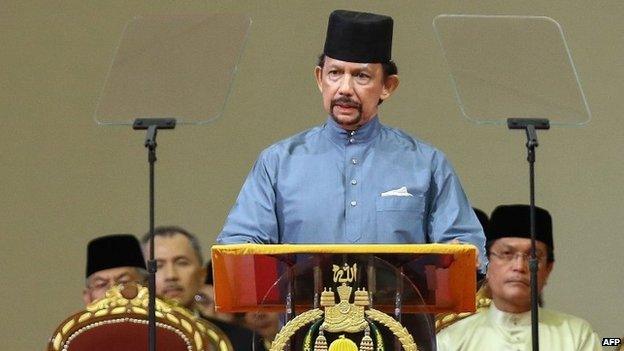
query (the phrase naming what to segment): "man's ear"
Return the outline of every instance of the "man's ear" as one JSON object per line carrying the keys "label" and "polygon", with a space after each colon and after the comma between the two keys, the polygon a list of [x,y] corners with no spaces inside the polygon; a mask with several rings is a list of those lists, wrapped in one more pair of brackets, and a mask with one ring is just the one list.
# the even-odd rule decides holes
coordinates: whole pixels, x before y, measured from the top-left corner
{"label": "man's ear", "polygon": [[322,85],[322,67],[316,65],[314,73],[318,88],[321,93],[323,92]]}
{"label": "man's ear", "polygon": [[385,100],[390,97],[397,88],[398,88],[399,84],[399,76],[397,75],[391,75],[387,77],[386,77],[384,82],[384,86],[381,94],[380,97],[381,100]]}

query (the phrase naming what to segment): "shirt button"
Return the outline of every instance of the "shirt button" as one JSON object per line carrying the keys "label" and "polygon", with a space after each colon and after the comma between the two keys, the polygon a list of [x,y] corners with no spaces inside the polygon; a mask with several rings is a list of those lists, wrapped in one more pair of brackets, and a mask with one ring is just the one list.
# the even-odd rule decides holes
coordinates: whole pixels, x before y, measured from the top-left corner
{"label": "shirt button", "polygon": [[354,207],[357,205],[357,202],[355,201],[351,201],[350,204],[353,208]]}
{"label": "shirt button", "polygon": [[357,183],[357,180],[353,179],[352,181],[351,179],[351,184],[354,185],[358,184]]}
{"label": "shirt button", "polygon": [[353,165],[354,163],[354,165],[358,163],[358,162],[357,158],[352,158],[351,161]]}
{"label": "shirt button", "polygon": [[349,143],[354,143],[355,141],[355,139],[353,138],[349,138]]}

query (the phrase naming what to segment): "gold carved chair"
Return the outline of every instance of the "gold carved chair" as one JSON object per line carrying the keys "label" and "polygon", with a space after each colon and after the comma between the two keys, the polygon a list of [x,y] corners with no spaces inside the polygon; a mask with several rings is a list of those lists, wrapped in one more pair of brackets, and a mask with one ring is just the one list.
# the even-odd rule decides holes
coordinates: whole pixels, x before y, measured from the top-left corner
{"label": "gold carved chair", "polygon": [[[74,314],[62,322],[54,332],[48,345],[47,351],[102,351],[107,350],[126,351],[147,350],[148,320],[148,289],[139,285],[116,286],[109,290],[104,298],[95,301],[84,310]],[[192,312],[173,303],[156,299],[157,346],[158,350],[177,351],[233,351],[232,344],[225,334],[216,326],[195,316]]]}

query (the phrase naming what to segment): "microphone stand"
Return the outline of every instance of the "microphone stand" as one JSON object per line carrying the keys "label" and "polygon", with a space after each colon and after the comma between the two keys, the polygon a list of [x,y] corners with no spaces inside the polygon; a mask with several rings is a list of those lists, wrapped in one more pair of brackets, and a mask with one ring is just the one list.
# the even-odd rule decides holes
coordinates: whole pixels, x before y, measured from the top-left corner
{"label": "microphone stand", "polygon": [[174,129],[177,121],[173,118],[140,118],[134,120],[133,127],[134,130],[147,130],[144,146],[148,149],[149,177],[149,249],[149,258],[147,263],[148,273],[148,288],[149,292],[148,315],[148,339],[149,351],[156,351],[156,319],[155,310],[156,284],[155,275],[157,270],[157,266],[154,257],[154,168],[156,160],[156,149],[157,145],[156,140],[158,129]]}
{"label": "microphone stand", "polygon": [[508,118],[507,123],[509,129],[524,129],[526,132],[527,140],[526,144],[527,152],[527,160],[529,164],[530,196],[530,226],[531,244],[529,265],[530,273],[531,305],[531,321],[532,351],[539,351],[538,316],[538,293],[537,280],[538,262],[536,256],[535,210],[534,166],[535,160],[535,150],[539,144],[537,138],[537,129],[550,129],[549,119],[512,118]]}

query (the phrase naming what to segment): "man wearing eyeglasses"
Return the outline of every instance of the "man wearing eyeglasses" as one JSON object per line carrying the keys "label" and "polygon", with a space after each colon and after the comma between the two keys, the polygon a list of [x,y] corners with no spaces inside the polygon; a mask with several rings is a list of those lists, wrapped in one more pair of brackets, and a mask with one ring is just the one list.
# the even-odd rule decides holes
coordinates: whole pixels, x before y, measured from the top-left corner
{"label": "man wearing eyeglasses", "polygon": [[[491,294],[492,302],[489,307],[444,329],[437,334],[438,351],[458,350],[531,350],[530,279],[528,262],[530,257],[530,221],[528,205],[504,205],[496,208],[491,215],[488,229],[486,233],[486,251],[489,261],[486,274],[487,286]],[[539,308],[539,334],[540,350],[601,350],[599,339],[587,322],[577,317],[546,309]],[[551,215],[545,210],[536,206],[536,255],[538,262],[537,285],[540,294],[554,266],[554,248]]]}
{"label": "man wearing eyeglasses", "polygon": [[83,300],[86,306],[95,300],[105,296],[106,291],[114,285],[130,283],[144,283],[146,279],[147,275],[145,264],[140,246],[138,240],[133,235],[127,234],[117,234],[99,237],[89,242],[87,250],[86,286],[83,292]]}

